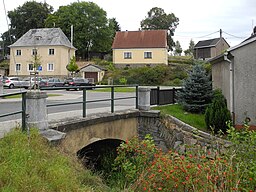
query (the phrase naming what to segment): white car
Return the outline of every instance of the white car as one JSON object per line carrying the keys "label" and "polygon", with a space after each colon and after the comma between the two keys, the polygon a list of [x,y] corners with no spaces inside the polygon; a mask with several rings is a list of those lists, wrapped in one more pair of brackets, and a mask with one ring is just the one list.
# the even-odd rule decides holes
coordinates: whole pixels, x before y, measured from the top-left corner
{"label": "white car", "polygon": [[22,78],[18,77],[3,77],[3,83],[4,87],[7,87],[11,89],[17,87],[24,87],[25,85],[25,83]]}

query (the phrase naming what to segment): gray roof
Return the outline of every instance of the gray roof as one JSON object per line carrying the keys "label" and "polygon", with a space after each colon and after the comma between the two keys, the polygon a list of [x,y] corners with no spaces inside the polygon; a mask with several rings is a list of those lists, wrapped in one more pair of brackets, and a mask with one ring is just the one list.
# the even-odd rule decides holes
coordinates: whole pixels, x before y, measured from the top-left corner
{"label": "gray roof", "polygon": [[211,47],[215,46],[218,42],[220,39],[221,38],[215,38],[213,39],[206,40],[202,41],[200,41],[193,47],[196,48]]}
{"label": "gray roof", "polygon": [[248,44],[256,41],[256,34],[255,34],[251,36],[239,44],[235,46],[228,49],[227,51],[229,51],[229,52],[244,46]]}
{"label": "gray roof", "polygon": [[73,49],[77,49],[73,46],[71,46],[71,44],[69,40],[60,28],[41,28],[37,29],[31,29],[27,32],[20,38],[14,43],[8,47],[14,47],[33,46],[61,46],[72,47]]}

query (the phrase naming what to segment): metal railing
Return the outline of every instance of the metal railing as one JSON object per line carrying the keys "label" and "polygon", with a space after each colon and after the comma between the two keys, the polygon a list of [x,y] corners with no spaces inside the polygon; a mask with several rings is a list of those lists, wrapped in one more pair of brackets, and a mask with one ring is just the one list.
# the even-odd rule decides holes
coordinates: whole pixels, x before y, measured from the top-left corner
{"label": "metal railing", "polygon": [[0,118],[14,115],[19,114],[21,114],[22,118],[21,127],[23,131],[26,129],[26,95],[27,91],[19,91],[21,92],[17,92],[5,94],[1,94],[0,97],[4,99],[5,97],[18,95],[22,94],[21,95],[22,100],[21,98],[22,103],[21,110],[16,111],[9,113],[3,114],[1,115],[0,113]]}
{"label": "metal railing", "polygon": [[[53,104],[47,104],[46,107],[50,107],[66,105],[82,104],[83,107],[82,114],[83,117],[86,117],[86,111],[88,102],[89,103],[102,102],[106,101],[110,101],[111,103],[110,108],[111,106],[111,113],[114,113],[115,109],[114,107],[115,105],[115,101],[119,100],[130,99],[135,99],[135,106],[137,110],[138,108],[138,85],[113,85],[111,86],[83,86],[75,87],[77,86],[67,87],[56,87],[52,88],[48,87],[41,88],[41,90],[58,90],[75,89],[81,89],[83,92],[83,99],[82,101],[72,102]],[[22,91],[18,92],[5,94],[0,95],[0,98],[4,98],[8,96],[18,95],[22,94],[21,99],[22,105],[21,110],[16,111],[9,113],[4,114],[0,114],[0,118],[14,115],[19,114],[23,115],[22,116],[22,130],[26,130],[26,95],[27,91]],[[100,89],[103,88],[110,88],[111,90],[111,97],[107,99],[105,99],[87,100],[87,90],[96,89]],[[114,94],[115,92],[115,88],[119,88],[117,87],[134,87],[135,89],[135,96],[120,97],[116,98],[115,98]]]}
{"label": "metal railing", "polygon": [[[83,105],[82,110],[82,116],[85,117],[86,117],[87,105],[89,103],[94,103],[99,102],[110,101],[111,103],[111,113],[115,113],[114,112],[115,101],[120,100],[131,99],[135,99],[135,108],[138,109],[138,85],[111,85],[109,86],[76,86],[60,87],[56,87],[52,88],[46,87],[40,89],[43,90],[52,90],[71,89],[79,89],[83,91],[83,99],[82,101],[72,102],[63,103],[51,104],[47,104],[47,107],[51,107],[67,105],[81,104]],[[87,90],[97,89],[101,89],[102,88],[110,88],[111,90],[111,98],[105,99],[87,100]],[[119,88],[121,87],[134,87],[135,89],[135,96],[121,97],[115,98],[114,94],[115,90],[115,88]]]}

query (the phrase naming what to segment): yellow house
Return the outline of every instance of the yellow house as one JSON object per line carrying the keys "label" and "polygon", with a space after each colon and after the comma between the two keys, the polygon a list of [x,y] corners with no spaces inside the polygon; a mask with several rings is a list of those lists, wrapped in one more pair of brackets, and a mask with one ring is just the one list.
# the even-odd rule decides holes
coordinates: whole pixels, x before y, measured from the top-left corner
{"label": "yellow house", "polygon": [[[53,76],[63,77],[68,75],[68,70],[67,72],[66,66],[69,62],[71,57],[75,55],[76,48],[73,46],[60,28],[42,28],[38,29],[31,29],[13,44],[9,46],[10,48],[10,63],[9,76],[29,76],[31,72],[38,71],[40,76],[52,77]],[[35,57],[37,55],[39,59],[40,66],[36,69],[34,69],[33,61]]]}
{"label": "yellow house", "polygon": [[148,66],[153,66],[161,64],[168,65],[168,55],[167,34],[167,30],[146,30],[144,31],[130,31],[116,32],[116,34],[112,45],[113,53],[113,62],[116,67],[127,67]]}

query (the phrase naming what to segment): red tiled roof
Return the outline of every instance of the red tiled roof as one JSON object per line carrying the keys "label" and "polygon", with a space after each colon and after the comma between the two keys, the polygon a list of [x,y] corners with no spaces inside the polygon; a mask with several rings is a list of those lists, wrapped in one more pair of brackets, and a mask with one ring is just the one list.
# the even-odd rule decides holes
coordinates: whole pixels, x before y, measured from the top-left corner
{"label": "red tiled roof", "polygon": [[116,32],[116,33],[112,46],[113,49],[130,48],[166,48],[167,46],[167,31],[165,30],[146,30],[144,31],[130,31]]}

